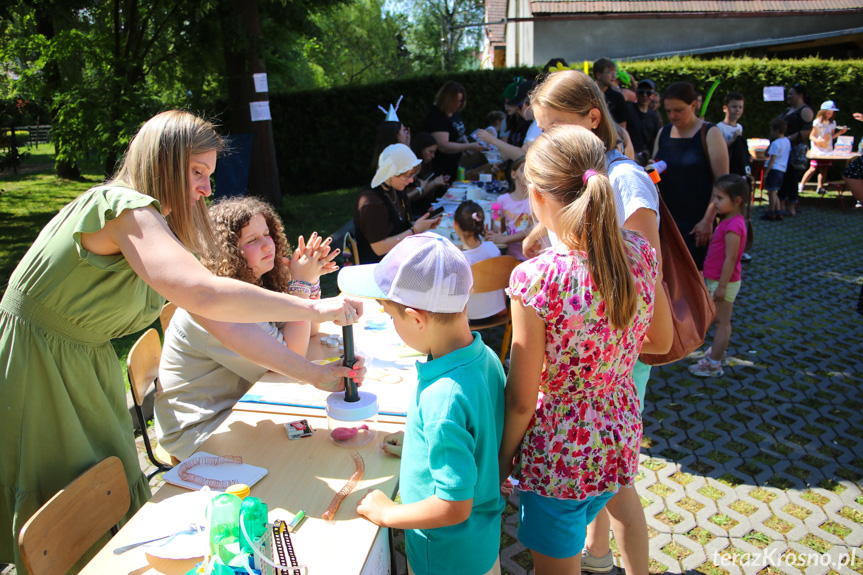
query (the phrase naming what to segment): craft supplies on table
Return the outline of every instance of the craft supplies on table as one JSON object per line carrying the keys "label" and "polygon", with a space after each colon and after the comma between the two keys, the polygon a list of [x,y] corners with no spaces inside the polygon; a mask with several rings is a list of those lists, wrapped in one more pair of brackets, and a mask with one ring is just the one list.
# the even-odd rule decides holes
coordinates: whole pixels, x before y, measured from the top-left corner
{"label": "craft supplies on table", "polygon": [[267,475],[267,469],[243,463],[242,458],[233,461],[204,452],[197,452],[187,459],[164,474],[163,479],[168,483],[189,489],[200,490],[205,484],[217,491],[223,491],[231,485],[241,483],[251,487]]}
{"label": "craft supplies on table", "polygon": [[[317,575],[358,575],[370,564],[387,564],[386,545],[380,558],[379,537],[386,532],[356,514],[356,505],[368,489],[380,489],[390,497],[395,496],[398,481],[399,459],[383,452],[375,442],[356,449],[364,461],[364,473],[350,493],[342,502],[331,524],[321,518],[334,496],[357,471],[350,451],[336,446],[329,439],[326,418],[307,418],[315,431],[312,437],[296,441],[288,440],[283,425],[297,418],[291,415],[234,411],[202,447],[208,453],[231,453],[241,455],[245,462],[268,469],[269,473],[251,488],[251,496],[267,503],[269,523],[279,520],[289,522],[303,510],[306,519],[290,534],[298,565],[307,565],[308,572]],[[80,575],[100,575],[104,573],[135,573],[139,575],[183,575],[199,563],[208,546],[208,540],[204,537],[189,559],[164,559],[154,555],[156,547],[139,547],[121,555],[113,555],[114,548],[172,532],[186,526],[195,515],[176,503],[175,496],[182,491],[184,496],[201,497],[206,493],[216,495],[213,491],[186,492],[173,485],[165,485],[153,497],[82,571]],[[383,435],[397,431],[403,426],[378,422],[378,433]],[[338,541],[339,553],[332,553],[333,541]]]}

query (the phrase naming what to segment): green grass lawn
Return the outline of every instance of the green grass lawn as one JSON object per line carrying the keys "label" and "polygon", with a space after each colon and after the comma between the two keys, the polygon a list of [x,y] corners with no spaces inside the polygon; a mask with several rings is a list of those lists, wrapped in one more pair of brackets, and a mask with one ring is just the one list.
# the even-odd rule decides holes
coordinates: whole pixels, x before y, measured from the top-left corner
{"label": "green grass lawn", "polygon": [[[17,176],[8,171],[0,172],[0,293],[5,291],[10,275],[46,223],[65,205],[89,188],[102,182],[103,175],[96,165],[84,169],[81,180],[65,180],[53,174],[53,144],[44,144],[27,150],[32,154],[22,165]],[[292,246],[296,244],[297,237],[302,234],[306,239],[314,230],[325,236],[333,233],[352,217],[357,190],[346,189],[301,196],[286,196],[280,212],[284,221],[286,234]],[[125,373],[126,354],[142,332],[112,341]],[[322,279],[322,287],[325,297],[337,293],[334,273]],[[160,330],[158,319],[152,326]]]}

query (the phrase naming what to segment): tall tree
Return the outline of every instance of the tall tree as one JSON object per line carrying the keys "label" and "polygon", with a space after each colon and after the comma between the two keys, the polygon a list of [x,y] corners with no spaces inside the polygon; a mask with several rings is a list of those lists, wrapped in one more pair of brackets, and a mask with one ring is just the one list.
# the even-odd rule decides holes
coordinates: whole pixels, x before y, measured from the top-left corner
{"label": "tall tree", "polygon": [[481,51],[482,39],[482,27],[459,27],[468,24],[478,24],[484,21],[484,0],[393,0],[390,5],[394,11],[408,15],[411,25],[406,36],[406,44],[414,63],[415,71],[425,73],[434,69],[445,70],[458,70],[479,67],[475,56]]}
{"label": "tall tree", "polygon": [[408,25],[406,16],[383,13],[381,0],[354,0],[318,13],[313,19],[321,32],[306,42],[304,53],[307,61],[322,70],[321,84],[328,86],[365,83],[391,79],[411,72],[410,56],[404,43],[405,32]]}

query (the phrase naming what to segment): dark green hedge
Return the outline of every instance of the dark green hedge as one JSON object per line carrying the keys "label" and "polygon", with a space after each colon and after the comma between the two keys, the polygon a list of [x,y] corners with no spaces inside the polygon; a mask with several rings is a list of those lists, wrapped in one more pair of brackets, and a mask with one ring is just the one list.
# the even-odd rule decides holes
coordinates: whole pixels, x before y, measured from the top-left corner
{"label": "dark green hedge", "polygon": [[415,134],[421,131],[425,116],[439,88],[448,80],[459,81],[467,92],[467,106],[462,115],[470,131],[487,125],[486,116],[492,109],[502,109],[501,93],[515,75],[536,75],[532,69],[506,69],[501,70],[477,71],[446,75],[438,74],[362,86],[270,95],[270,103],[274,124],[274,135],[283,194],[304,193],[369,184],[372,177],[370,166],[377,126],[386,118],[377,106],[388,107],[404,96],[398,112],[399,117]]}
{"label": "dark green hedge", "polygon": [[623,63],[624,68],[638,78],[652,78],[660,91],[673,82],[684,80],[692,82],[705,96],[715,80],[721,80],[708,106],[706,118],[713,122],[720,122],[724,116],[722,109],[725,94],[731,91],[739,91],[745,95],[744,112],[740,122],[745,128],[744,136],[767,138],[769,131],[769,122],[787,107],[784,102],[763,102],[763,90],[764,86],[783,86],[787,88],[799,82],[808,90],[813,108],[817,111],[823,100],[832,99],[840,109],[837,120],[840,125],[848,125],[851,129],[849,135],[855,135],[855,146],[863,132],[863,125],[853,120],[851,112],[863,111],[863,93],[860,88],[863,77],[863,60],[824,60],[813,58],[798,60],[777,60],[746,58],[703,60],[692,58],[675,58],[666,60]]}
{"label": "dark green hedge", "polygon": [[[277,153],[283,194],[307,193],[338,188],[367,185],[372,175],[369,171],[376,127],[385,118],[376,106],[387,107],[404,94],[398,116],[416,133],[421,131],[425,115],[439,87],[447,80],[457,80],[465,86],[468,98],[466,110],[462,114],[469,131],[486,125],[485,118],[489,110],[502,108],[500,93],[514,76],[534,77],[536,69],[520,68],[431,75],[363,86],[274,94],[270,97]],[[639,79],[648,77],[654,80],[660,90],[675,81],[690,80],[705,94],[716,78],[722,81],[708,105],[707,119],[717,122],[723,118],[722,104],[725,93],[734,90],[742,92],[746,99],[742,122],[747,137],[767,137],[769,122],[785,109],[784,102],[763,102],[762,91],[765,86],[804,84],[810,92],[815,109],[826,99],[834,99],[840,109],[837,122],[850,126],[856,145],[863,133],[863,125],[853,120],[850,113],[863,110],[863,91],[861,87],[863,60],[842,61],[807,59],[797,61],[742,58],[703,60],[692,58],[673,58],[664,60],[620,63],[625,69]]]}

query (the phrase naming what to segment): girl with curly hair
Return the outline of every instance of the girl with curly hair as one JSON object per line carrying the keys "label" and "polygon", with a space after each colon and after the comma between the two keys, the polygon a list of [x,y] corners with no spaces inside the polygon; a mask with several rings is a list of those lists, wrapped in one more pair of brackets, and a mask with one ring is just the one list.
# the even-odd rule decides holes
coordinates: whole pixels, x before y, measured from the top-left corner
{"label": "girl with curly hair", "polygon": [[[342,389],[344,376],[360,381],[365,371],[362,358],[350,369],[337,364],[319,365],[305,359],[310,337],[318,332],[318,324],[307,321],[238,324],[210,321],[178,308],[166,332],[159,373],[162,390],[155,402],[156,433],[160,443],[174,458],[181,460],[190,456],[229,415],[233,406],[268,369],[308,382],[325,392]],[[339,250],[330,250],[330,242],[313,233],[306,243],[301,235],[290,259],[286,257],[291,252],[280,220],[273,207],[255,197],[229,198],[214,204],[209,210],[220,249],[203,257],[202,262],[214,275],[240,280],[273,291],[313,299],[320,296],[319,277],[338,269],[333,260]]]}

